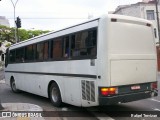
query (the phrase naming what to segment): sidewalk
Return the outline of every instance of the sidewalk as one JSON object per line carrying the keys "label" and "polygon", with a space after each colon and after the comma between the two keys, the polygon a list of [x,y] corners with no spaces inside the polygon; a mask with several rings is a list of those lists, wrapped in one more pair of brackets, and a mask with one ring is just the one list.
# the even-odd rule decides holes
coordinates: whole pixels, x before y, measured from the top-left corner
{"label": "sidewalk", "polygon": [[[41,113],[43,110],[40,106],[32,104],[26,103],[2,103],[2,106],[5,108],[2,110],[0,110],[0,114],[2,114],[1,116],[3,116],[3,118],[1,117],[0,120],[46,120],[42,117],[40,116],[42,116]],[[29,115],[32,115],[28,117],[20,117],[23,116],[25,114],[26,114],[27,111]],[[32,113],[35,113],[37,117],[30,117],[34,114]],[[11,115],[12,117],[12,118],[10,117]],[[21,112],[18,112],[19,111]]]}

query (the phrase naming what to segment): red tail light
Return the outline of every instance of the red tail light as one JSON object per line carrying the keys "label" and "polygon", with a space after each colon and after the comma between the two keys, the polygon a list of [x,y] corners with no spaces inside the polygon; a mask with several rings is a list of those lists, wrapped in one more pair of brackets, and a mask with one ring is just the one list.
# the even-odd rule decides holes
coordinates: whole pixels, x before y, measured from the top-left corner
{"label": "red tail light", "polygon": [[102,88],[100,89],[101,95],[106,96],[113,95],[117,94],[117,88]]}
{"label": "red tail light", "polygon": [[157,89],[157,82],[153,82],[155,83],[151,83],[151,88],[152,90]]}

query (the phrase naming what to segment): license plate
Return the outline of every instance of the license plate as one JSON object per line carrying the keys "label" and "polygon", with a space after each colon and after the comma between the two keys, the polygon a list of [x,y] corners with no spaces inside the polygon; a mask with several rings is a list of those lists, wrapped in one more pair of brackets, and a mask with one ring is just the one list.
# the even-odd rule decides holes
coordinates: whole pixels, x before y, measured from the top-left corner
{"label": "license plate", "polygon": [[134,86],[131,86],[131,90],[139,90],[140,88],[140,86],[138,85]]}

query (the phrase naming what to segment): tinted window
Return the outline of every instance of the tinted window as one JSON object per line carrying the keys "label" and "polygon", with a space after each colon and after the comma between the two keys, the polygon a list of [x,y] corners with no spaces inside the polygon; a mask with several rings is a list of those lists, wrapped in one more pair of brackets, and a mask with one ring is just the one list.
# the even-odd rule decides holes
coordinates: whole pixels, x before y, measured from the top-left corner
{"label": "tinted window", "polygon": [[37,60],[43,60],[43,54],[44,44],[42,43],[38,43],[37,46],[36,56]]}
{"label": "tinted window", "polygon": [[17,49],[16,50],[16,62],[24,62],[24,48],[19,48]]}
{"label": "tinted window", "polygon": [[88,41],[86,41],[87,51],[88,49],[88,54],[91,55],[95,56],[97,54],[96,50],[97,52],[96,48],[97,50],[97,30],[93,30],[91,31],[88,32],[89,37],[88,35]]}
{"label": "tinted window", "polygon": [[58,59],[62,58],[62,51],[63,53],[62,48],[62,38],[56,38],[56,39],[52,41],[52,45],[50,46],[52,46],[51,55],[52,53],[51,57],[54,59]]}
{"label": "tinted window", "polygon": [[15,50],[11,50],[9,55],[10,63],[14,63],[15,61]]}
{"label": "tinted window", "polygon": [[46,61],[49,57],[49,46],[48,42],[45,42],[44,45],[44,58]]}
{"label": "tinted window", "polygon": [[75,59],[87,59],[90,57],[96,56],[97,52],[97,30],[95,29],[89,29],[91,30],[87,30],[81,31],[76,33],[63,36],[59,37],[49,41],[38,43],[26,46],[23,48],[19,48],[15,50],[11,50],[10,53],[9,58],[9,62],[13,63],[14,62],[34,62],[35,60],[38,61],[49,60],[47,59],[51,58],[54,60],[60,60],[71,59],[75,57],[79,57]]}
{"label": "tinted window", "polygon": [[34,57],[33,50],[33,45],[30,45],[26,47],[25,51],[26,55],[25,56],[25,60],[33,60],[33,55]]}
{"label": "tinted window", "polygon": [[79,32],[71,36],[71,56],[75,57],[78,56],[83,56],[96,55],[96,51],[97,35],[97,31],[95,30],[89,30],[91,31],[87,31]]}
{"label": "tinted window", "polygon": [[36,45],[35,43],[32,47],[33,60],[37,59],[36,58]]}
{"label": "tinted window", "polygon": [[69,36],[65,36],[67,37],[64,37],[64,42],[63,51],[64,49],[63,53],[63,57],[66,58],[70,56],[70,52],[69,43]]}

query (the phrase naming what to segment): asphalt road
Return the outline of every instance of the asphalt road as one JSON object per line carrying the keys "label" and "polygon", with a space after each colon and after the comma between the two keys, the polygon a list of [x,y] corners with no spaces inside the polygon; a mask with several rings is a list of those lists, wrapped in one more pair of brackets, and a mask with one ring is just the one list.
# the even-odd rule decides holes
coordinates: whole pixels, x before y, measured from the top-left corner
{"label": "asphalt road", "polygon": [[0,69],[0,80],[4,79],[4,70],[2,69]]}
{"label": "asphalt road", "polygon": [[[84,119],[91,120],[108,120],[122,120],[135,119],[135,118],[128,117],[130,118],[124,117],[120,117],[110,116],[109,111],[111,114],[111,110],[114,114],[117,114],[121,112],[119,111],[127,111],[132,113],[134,111],[142,111],[136,113],[138,114],[144,111],[155,111],[159,113],[160,115],[160,96],[159,96],[153,98],[137,101],[123,104],[107,106],[95,107],[86,108],[76,107],[71,105],[65,104],[64,105],[62,108],[57,108],[53,106],[51,104],[49,99],[35,95],[29,93],[23,92],[18,93],[13,93],[10,88],[10,87],[5,84],[0,83],[0,99],[2,103],[28,103],[35,104],[41,106],[44,110],[45,111],[61,111],[65,110],[70,111],[86,111],[81,115],[82,117],[76,117],[76,120],[80,120]],[[136,119],[141,120],[149,120],[151,119],[156,120],[160,119],[160,118],[154,118],[148,117],[150,118],[141,119],[143,118],[136,118]],[[62,119],[75,120],[75,117],[62,117]],[[4,76],[2,70],[0,73],[0,78],[2,79]],[[83,117],[84,116],[88,115],[88,113],[90,117]],[[158,80],[160,81],[160,77],[160,75],[159,74]],[[160,87],[160,82],[158,86]],[[159,95],[160,95],[160,91],[159,90]]]}

